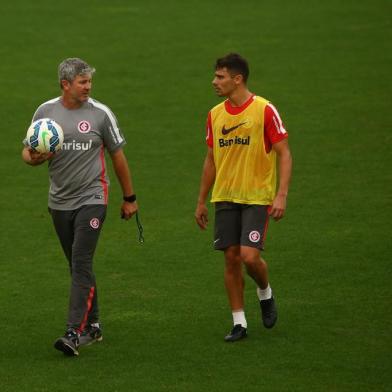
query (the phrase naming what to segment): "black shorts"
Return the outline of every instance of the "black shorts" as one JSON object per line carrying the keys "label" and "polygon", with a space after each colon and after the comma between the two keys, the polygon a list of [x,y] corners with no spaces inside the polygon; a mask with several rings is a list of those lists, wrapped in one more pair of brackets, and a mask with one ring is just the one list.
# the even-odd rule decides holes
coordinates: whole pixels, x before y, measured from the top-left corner
{"label": "black shorts", "polygon": [[263,250],[264,248],[264,241],[268,225],[269,218],[268,211],[271,206],[265,205],[250,205],[227,202],[217,202],[215,205],[215,229],[214,248],[217,250],[224,250],[230,246],[241,245],[257,248]]}

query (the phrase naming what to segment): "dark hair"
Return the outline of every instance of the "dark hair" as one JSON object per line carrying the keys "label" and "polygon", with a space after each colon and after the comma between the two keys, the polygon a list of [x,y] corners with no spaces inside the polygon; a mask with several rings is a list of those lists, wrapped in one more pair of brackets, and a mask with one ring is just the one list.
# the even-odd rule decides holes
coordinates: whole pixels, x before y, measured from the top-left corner
{"label": "dark hair", "polygon": [[237,53],[230,53],[222,57],[217,59],[215,66],[215,70],[223,68],[227,68],[228,71],[233,74],[241,74],[243,77],[245,83],[246,83],[249,75],[249,68],[247,60],[246,60]]}

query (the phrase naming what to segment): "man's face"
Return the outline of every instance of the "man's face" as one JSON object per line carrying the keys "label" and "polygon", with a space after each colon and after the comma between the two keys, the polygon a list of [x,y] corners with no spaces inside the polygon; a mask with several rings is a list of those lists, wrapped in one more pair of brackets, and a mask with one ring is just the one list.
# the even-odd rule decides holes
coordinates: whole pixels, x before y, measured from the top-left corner
{"label": "man's face", "polygon": [[217,95],[221,97],[225,96],[229,96],[237,87],[239,83],[241,76],[239,75],[234,75],[230,74],[226,67],[216,70],[212,84],[215,90]]}
{"label": "man's face", "polygon": [[71,82],[63,81],[63,89],[65,94],[66,94],[74,101],[82,103],[88,100],[90,93],[92,85],[92,78],[91,74],[87,74],[83,75],[79,75]]}

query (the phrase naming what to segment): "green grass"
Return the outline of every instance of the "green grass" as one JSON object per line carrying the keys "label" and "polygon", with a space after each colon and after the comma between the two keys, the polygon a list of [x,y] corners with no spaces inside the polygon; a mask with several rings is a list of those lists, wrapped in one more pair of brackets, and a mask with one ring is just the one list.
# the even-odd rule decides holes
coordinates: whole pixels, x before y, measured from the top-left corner
{"label": "green grass", "polygon": [[[0,391],[187,391],[386,391],[391,389],[391,229],[391,75],[391,3],[387,1],[244,1],[238,4],[221,1],[93,1],[89,3],[18,0],[1,6],[0,43],[0,77],[3,142],[0,146],[1,256],[0,314],[2,330],[0,366]],[[212,251],[212,227],[204,234],[197,229],[193,217],[205,147],[204,126],[208,110],[219,101],[210,86],[215,58],[229,51],[239,51],[251,62],[250,90],[268,98],[277,106],[288,130],[294,159],[294,172],[286,219],[278,224],[270,224],[266,255],[279,307],[279,323],[271,332],[261,328],[253,283],[248,278],[245,296],[250,338],[238,344],[225,345],[222,338],[232,324],[224,289],[222,254]],[[37,105],[59,94],[56,78],[57,63],[69,56],[81,56],[97,68],[93,96],[109,105],[116,114],[128,141],[125,149],[132,170],[145,230],[146,244],[138,245],[136,223],[118,220],[121,193],[112,174],[110,206],[95,261],[105,338],[102,344],[83,349],[78,359],[65,358],[53,349],[52,342],[64,329],[69,281],[66,264],[46,210],[48,180],[46,167],[30,168],[20,160],[21,141]]]}

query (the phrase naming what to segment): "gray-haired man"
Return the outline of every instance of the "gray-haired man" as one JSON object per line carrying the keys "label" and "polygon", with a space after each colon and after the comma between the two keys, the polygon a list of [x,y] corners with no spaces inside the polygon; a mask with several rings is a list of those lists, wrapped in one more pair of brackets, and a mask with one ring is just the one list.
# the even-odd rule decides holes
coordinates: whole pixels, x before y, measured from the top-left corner
{"label": "gray-haired man", "polygon": [[80,58],[68,58],[59,65],[58,73],[62,95],[39,106],[33,117],[33,121],[43,118],[51,118],[61,125],[64,133],[64,148],[56,154],[40,154],[31,149],[26,142],[21,156],[27,164],[35,166],[48,161],[50,184],[48,205],[56,231],[69,264],[72,280],[71,285],[67,329],[65,335],[56,340],[55,348],[71,356],[79,355],[78,346],[102,340],[102,333],[100,328],[96,284],[93,269],[93,257],[106,212],[109,180],[107,174],[104,152],[105,148],[109,153],[124,196],[121,208],[122,217],[129,220],[137,211],[138,207],[133,189],[129,167],[122,149],[125,142],[114,115],[108,107],[89,97],[92,84],[92,75],[96,71]]}

